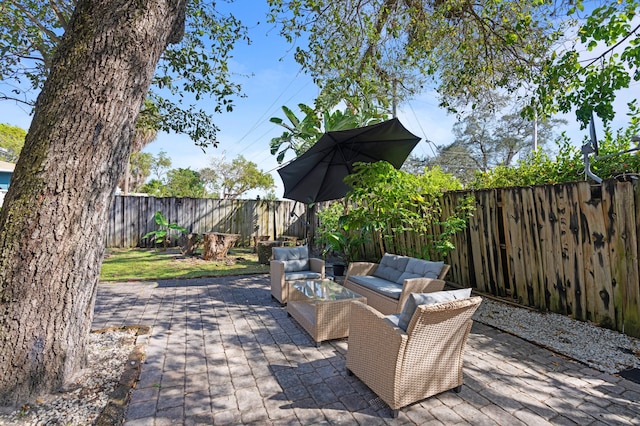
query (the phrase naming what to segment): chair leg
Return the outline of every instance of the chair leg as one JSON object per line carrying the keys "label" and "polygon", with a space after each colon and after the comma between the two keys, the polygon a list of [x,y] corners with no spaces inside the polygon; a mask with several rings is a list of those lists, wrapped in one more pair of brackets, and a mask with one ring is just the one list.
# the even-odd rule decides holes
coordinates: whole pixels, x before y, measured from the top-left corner
{"label": "chair leg", "polygon": [[397,409],[396,410],[392,410],[392,418],[398,418],[399,412],[401,410]]}
{"label": "chair leg", "polygon": [[454,388],[453,389],[455,393],[460,393],[462,389],[462,385],[458,386]]}
{"label": "chair leg", "polygon": [[346,372],[348,376],[353,376],[353,372],[349,369],[347,367]]}

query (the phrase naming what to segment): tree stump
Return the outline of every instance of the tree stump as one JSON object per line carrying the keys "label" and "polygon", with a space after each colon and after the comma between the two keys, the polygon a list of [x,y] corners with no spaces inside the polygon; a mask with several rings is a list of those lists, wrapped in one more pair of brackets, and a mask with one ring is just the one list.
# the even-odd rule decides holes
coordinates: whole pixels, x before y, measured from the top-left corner
{"label": "tree stump", "polygon": [[259,241],[257,247],[258,260],[260,264],[269,264],[272,254],[272,247],[279,247],[283,246],[283,241]]}
{"label": "tree stump", "polygon": [[257,249],[258,243],[264,241],[268,241],[270,237],[269,235],[261,235],[259,236],[253,236],[254,243],[254,247],[253,252],[256,253],[257,253]]}
{"label": "tree stump", "polygon": [[295,246],[297,245],[298,237],[294,236],[283,235],[278,239],[282,241],[283,241],[285,246]]}
{"label": "tree stump", "polygon": [[228,234],[222,233],[211,232],[203,234],[204,243],[203,256],[205,260],[213,260],[224,259],[227,255],[229,248],[242,236],[239,234]]}
{"label": "tree stump", "polygon": [[187,235],[185,240],[183,244],[181,244],[181,250],[182,254],[187,256],[191,256],[195,255],[195,251],[199,248],[202,242],[202,238],[200,234],[195,233],[191,233]]}

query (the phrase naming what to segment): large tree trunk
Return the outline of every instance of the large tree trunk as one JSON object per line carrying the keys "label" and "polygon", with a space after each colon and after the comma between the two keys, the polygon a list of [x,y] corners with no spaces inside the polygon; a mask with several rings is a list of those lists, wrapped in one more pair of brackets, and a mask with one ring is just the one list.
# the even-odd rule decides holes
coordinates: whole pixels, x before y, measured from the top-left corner
{"label": "large tree trunk", "polygon": [[185,0],[79,0],[71,25],[59,47],[47,81],[37,101],[35,113],[0,216],[0,405],[16,406],[60,387],[82,367],[85,361],[85,346],[91,323],[98,278],[104,250],[104,236],[107,215],[118,179],[128,159],[135,121],[146,94],[159,57],[168,44],[179,40],[183,33]]}

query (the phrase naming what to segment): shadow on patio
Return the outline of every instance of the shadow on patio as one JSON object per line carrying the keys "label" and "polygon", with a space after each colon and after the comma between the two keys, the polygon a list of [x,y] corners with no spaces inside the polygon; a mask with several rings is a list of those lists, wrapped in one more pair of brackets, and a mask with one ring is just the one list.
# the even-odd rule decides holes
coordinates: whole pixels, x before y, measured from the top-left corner
{"label": "shadow on patio", "polygon": [[450,424],[461,423],[484,424],[636,424],[640,413],[640,386],[615,375],[602,373],[516,337],[476,322],[468,340],[464,371],[464,385],[461,393],[445,392],[404,408],[397,419],[392,419],[390,409],[354,376],[347,376],[345,367],[346,339],[324,342],[319,349],[306,333],[270,295],[268,274],[225,278],[100,284],[96,303],[94,328],[139,324],[153,327],[146,350],[146,360],[127,411],[126,425],[195,424],[387,424]]}

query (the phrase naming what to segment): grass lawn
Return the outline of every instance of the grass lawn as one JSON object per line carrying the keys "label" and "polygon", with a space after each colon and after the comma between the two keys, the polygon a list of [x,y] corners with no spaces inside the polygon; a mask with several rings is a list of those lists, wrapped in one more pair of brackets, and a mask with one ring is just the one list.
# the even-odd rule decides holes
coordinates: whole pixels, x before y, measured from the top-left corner
{"label": "grass lawn", "polygon": [[106,281],[151,280],[185,278],[209,277],[258,273],[266,273],[270,270],[268,265],[259,264],[257,254],[253,253],[251,248],[231,248],[226,260],[218,261],[205,261],[201,256],[187,257],[182,255],[178,248],[163,251],[150,249],[108,249],[106,257],[102,265],[100,280]]}

